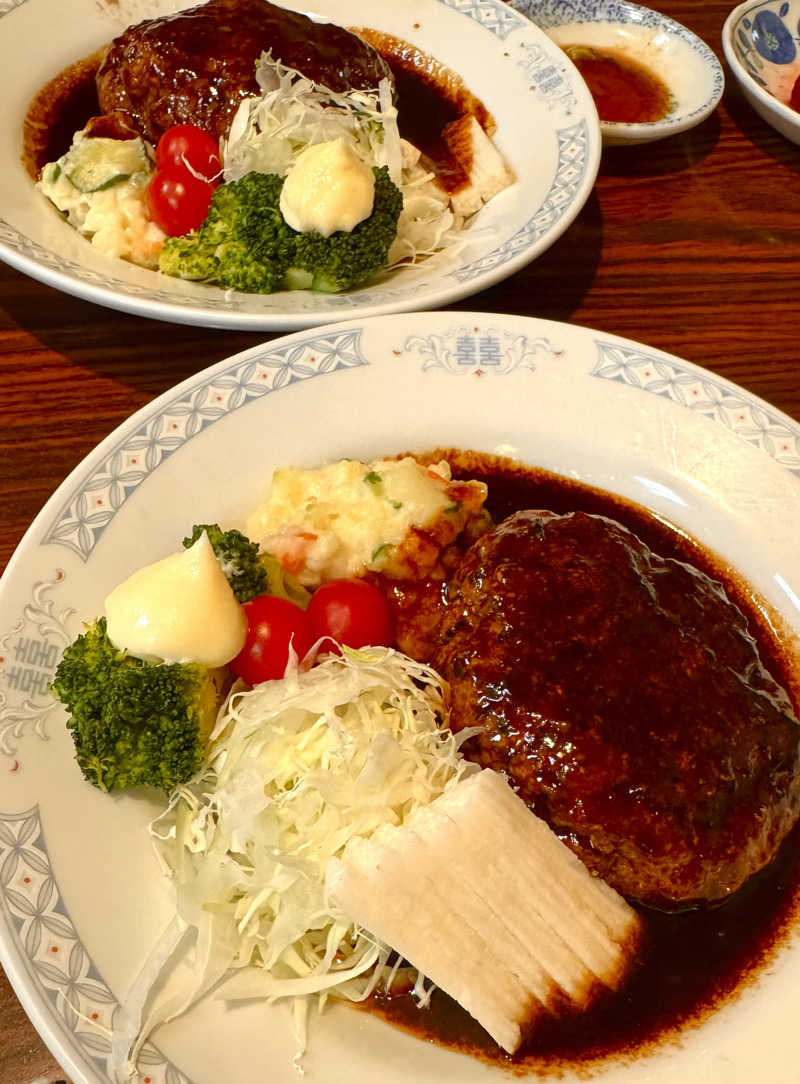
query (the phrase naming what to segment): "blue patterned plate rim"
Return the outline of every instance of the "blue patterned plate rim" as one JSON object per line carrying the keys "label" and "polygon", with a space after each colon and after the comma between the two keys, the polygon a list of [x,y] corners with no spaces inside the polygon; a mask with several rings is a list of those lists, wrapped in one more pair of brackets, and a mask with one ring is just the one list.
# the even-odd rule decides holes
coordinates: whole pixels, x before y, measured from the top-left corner
{"label": "blue patterned plate rim", "polygon": [[[579,427],[598,422],[598,441],[602,442],[604,402],[615,401],[632,433],[655,412],[677,428],[702,429],[711,447],[728,444],[734,466],[741,455],[786,481],[800,520],[800,424],[731,382],[678,357],[611,334],[552,321],[490,313],[454,311],[370,318],[297,333],[248,349],[195,374],[132,415],[94,449],[55,492],[27,532],[0,582],[0,655],[8,655],[16,635],[25,636],[28,671],[54,667],[56,650],[85,614],[75,596],[70,614],[52,605],[52,597],[91,563],[91,574],[110,560],[108,546],[97,548],[120,515],[134,514],[128,501],[160,473],[168,480],[173,455],[204,434],[225,445],[223,424],[235,417],[262,441],[261,419],[278,416],[272,396],[281,394],[281,413],[305,419],[311,393],[329,406],[358,401],[359,388],[382,394],[384,381],[426,412],[422,427],[450,420],[451,403],[477,405],[477,411],[457,416],[461,446],[468,447],[475,432],[484,451],[516,434],[534,434],[544,423],[551,393],[576,441]],[[57,1057],[76,1081],[101,1081],[107,1048],[83,1023],[94,1012],[111,1012],[116,1000],[91,951],[92,931],[73,921],[71,902],[59,886],[65,851],[51,848],[58,830],[43,782],[41,792],[27,795],[25,777],[6,772],[0,808],[0,957],[25,1007]],[[37,692],[21,697],[0,657],[0,770],[16,757],[26,762],[29,777],[51,770],[35,762],[40,739],[46,737]],[[186,1075],[154,1047],[147,1052],[147,1070],[154,1084],[189,1084]],[[390,403],[388,429],[413,442],[415,418]],[[318,437],[319,444],[354,441],[362,422],[342,429],[332,420],[330,432]],[[69,950],[69,969],[58,969],[41,931]],[[58,564],[69,571],[34,584],[30,601],[21,604],[33,576]],[[800,584],[787,584],[787,595],[796,601],[794,627],[800,627]],[[647,457],[637,452],[635,471],[646,474]],[[30,871],[31,891],[21,889],[21,869]],[[195,458],[182,458],[176,470],[191,471]],[[42,638],[31,661],[32,628]],[[603,451],[591,438],[589,464]],[[605,437],[613,446],[618,433],[609,430]],[[381,419],[372,425],[381,440]]]}

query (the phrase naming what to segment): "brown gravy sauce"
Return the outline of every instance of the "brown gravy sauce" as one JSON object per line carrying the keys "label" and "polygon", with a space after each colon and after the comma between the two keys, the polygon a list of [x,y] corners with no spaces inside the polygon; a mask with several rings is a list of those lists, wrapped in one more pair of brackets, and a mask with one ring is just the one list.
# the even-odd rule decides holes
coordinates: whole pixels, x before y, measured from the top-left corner
{"label": "brown gravy sauce", "polygon": [[[796,827],[784,842],[777,858],[723,905],[673,915],[641,908],[647,932],[641,954],[625,987],[585,1012],[540,1025],[528,1045],[512,1058],[503,1053],[464,1010],[437,990],[428,1010],[419,1010],[411,995],[373,997],[368,1007],[386,1020],[424,1039],[442,1044],[523,1075],[571,1069],[589,1075],[609,1059],[633,1059],[701,1024],[716,1008],[758,980],[760,972],[785,944],[800,915],[800,827]],[[496,522],[521,508],[545,508],[561,513],[577,510],[613,518],[633,531],[657,553],[689,562],[723,583],[730,598],[744,611],[764,664],[789,693],[798,712],[798,652],[795,638],[729,566],[674,526],[632,502],[541,469],[523,467],[493,456],[442,448],[421,458],[430,463],[447,458],[457,478],[479,478],[489,484],[488,508]]]}
{"label": "brown gravy sauce", "polygon": [[39,91],[31,103],[23,123],[23,163],[30,176],[36,181],[44,164],[59,158],[69,149],[74,133],[84,127],[89,119],[99,113],[99,107],[95,77],[105,51],[101,49],[93,54],[68,66]]}
{"label": "brown gravy sauce", "polygon": [[400,135],[421,150],[436,173],[441,187],[451,195],[467,185],[468,177],[464,167],[451,152],[442,136],[443,128],[467,114],[473,114],[490,137],[496,129],[496,123],[484,104],[470,91],[460,76],[410,43],[370,28],[353,28],[353,32],[373,46],[390,67],[395,80]]}

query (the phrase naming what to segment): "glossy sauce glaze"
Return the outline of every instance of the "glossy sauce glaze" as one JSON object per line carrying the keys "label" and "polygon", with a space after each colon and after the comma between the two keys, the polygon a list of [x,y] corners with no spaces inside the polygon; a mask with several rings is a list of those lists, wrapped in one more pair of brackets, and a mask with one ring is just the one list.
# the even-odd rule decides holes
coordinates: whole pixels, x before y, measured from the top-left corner
{"label": "glossy sauce glaze", "polygon": [[31,177],[37,180],[43,165],[62,156],[70,147],[74,133],[84,127],[89,119],[99,113],[99,106],[95,78],[105,50],[101,50],[67,67],[41,89],[31,103],[23,123],[23,164]]}
{"label": "glossy sauce glaze", "polygon": [[615,49],[601,49],[579,45],[561,45],[585,81],[597,106],[600,121],[609,122],[636,123],[654,122],[663,119],[671,109],[671,94],[664,82],[644,65]]}
{"label": "glossy sauce glaze", "polygon": [[388,73],[385,63],[357,37],[334,23],[319,23],[302,14],[272,4],[265,0],[208,0],[200,5],[129,27],[111,44],[98,73],[98,92],[102,112],[123,111],[143,137],[154,143],[172,124],[193,123],[218,138],[225,136],[240,102],[260,92],[255,77],[256,64],[264,51],[321,85],[338,92],[375,87]]}
{"label": "glossy sauce glaze", "polygon": [[31,103],[24,122],[23,160],[29,173],[36,178],[43,165],[67,151],[74,133],[100,112],[124,118],[133,130],[155,144],[162,132],[173,124],[189,121],[219,136],[226,134],[240,100],[258,92],[254,74],[256,60],[268,48],[288,66],[298,68],[313,79],[336,90],[373,87],[389,70],[374,50],[340,26],[316,24],[304,16],[259,0],[212,0],[197,7],[132,26],[110,44],[84,60],[70,65],[44,86]]}
{"label": "glossy sauce glaze", "polygon": [[496,125],[486,107],[467,87],[460,76],[412,44],[384,33],[367,28],[358,28],[357,33],[374,47],[388,65],[394,77],[398,114],[398,124],[401,136],[421,150],[436,173],[440,186],[451,195],[468,184],[468,172],[464,161],[459,162],[448,147],[442,130],[466,114],[473,114],[489,136],[494,133]]}
{"label": "glossy sauce glaze", "polygon": [[[389,1021],[421,1037],[524,1073],[551,1072],[568,1067],[591,1068],[606,1059],[640,1056],[659,1043],[678,1037],[683,1029],[697,1025],[724,1002],[758,979],[759,973],[785,943],[800,914],[800,829],[796,826],[784,842],[774,863],[753,877],[723,905],[669,914],[641,907],[645,923],[645,942],[628,981],[620,991],[607,997],[585,1013],[556,1020],[538,1028],[530,1044],[512,1059],[501,1052],[466,1012],[437,990],[429,1010],[419,1010],[410,995],[374,998],[369,1007]],[[779,622],[762,607],[745,581],[683,532],[632,502],[545,471],[521,467],[494,457],[439,449],[428,460],[449,459],[455,477],[472,477],[488,482],[488,508],[496,522],[523,508],[545,508],[560,513],[580,511],[607,516],[627,526],[656,553],[687,562],[723,583],[728,596],[744,613],[766,669],[787,689],[797,710],[797,664],[792,636],[775,635]],[[406,593],[396,587],[393,595],[402,632],[416,652],[429,648],[443,586],[440,580]]]}

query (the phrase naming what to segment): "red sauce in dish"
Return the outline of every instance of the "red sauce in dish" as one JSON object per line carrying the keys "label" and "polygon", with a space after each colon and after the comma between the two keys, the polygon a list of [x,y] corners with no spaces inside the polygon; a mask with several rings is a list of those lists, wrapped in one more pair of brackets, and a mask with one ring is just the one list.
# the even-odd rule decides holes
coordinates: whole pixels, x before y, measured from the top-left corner
{"label": "red sauce in dish", "polygon": [[664,118],[671,108],[671,94],[665,83],[645,66],[616,50],[602,50],[579,45],[566,45],[562,47],[584,79],[595,101],[601,121],[629,123],[653,122]]}

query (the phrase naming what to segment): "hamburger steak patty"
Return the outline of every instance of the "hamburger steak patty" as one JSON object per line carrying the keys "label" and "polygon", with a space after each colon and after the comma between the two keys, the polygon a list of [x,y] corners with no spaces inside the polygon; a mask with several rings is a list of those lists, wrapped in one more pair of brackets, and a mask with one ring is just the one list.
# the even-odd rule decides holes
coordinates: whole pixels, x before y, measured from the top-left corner
{"label": "hamburger steak patty", "polygon": [[98,97],[103,113],[121,112],[140,134],[154,144],[170,125],[192,122],[217,137],[225,136],[241,100],[259,93],[254,76],[256,61],[264,51],[318,83],[336,91],[375,88],[383,77],[391,77],[387,65],[373,48],[340,26],[314,22],[306,16],[276,6],[264,0],[210,0],[206,4],[132,26],[111,43],[97,74]]}
{"label": "hamburger steak patty", "polygon": [[452,729],[478,725],[484,730],[465,747],[483,765],[506,771],[521,797],[558,832],[586,865],[623,894],[666,910],[725,898],[772,859],[800,810],[799,728],[787,696],[762,665],[744,617],[717,582],[680,561],[660,558],[626,528],[599,515],[520,511],[471,546],[450,584],[433,662],[452,687]]}

